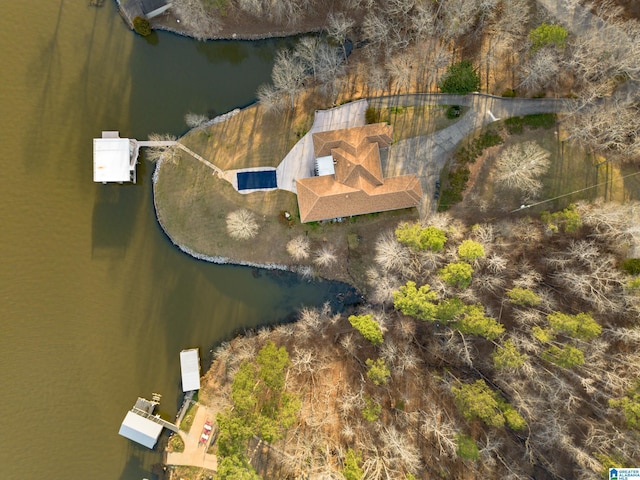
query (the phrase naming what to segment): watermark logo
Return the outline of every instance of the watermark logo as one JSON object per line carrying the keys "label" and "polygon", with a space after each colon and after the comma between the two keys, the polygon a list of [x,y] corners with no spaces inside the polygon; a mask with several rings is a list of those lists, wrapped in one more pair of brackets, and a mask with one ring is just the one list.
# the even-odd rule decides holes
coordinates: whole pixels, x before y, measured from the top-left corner
{"label": "watermark logo", "polygon": [[609,468],[609,480],[640,480],[640,468]]}

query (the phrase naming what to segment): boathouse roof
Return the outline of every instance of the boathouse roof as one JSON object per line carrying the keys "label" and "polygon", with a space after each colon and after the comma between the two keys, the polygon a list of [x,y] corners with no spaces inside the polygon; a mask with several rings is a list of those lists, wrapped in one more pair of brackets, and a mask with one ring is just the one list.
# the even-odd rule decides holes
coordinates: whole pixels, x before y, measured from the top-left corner
{"label": "boathouse roof", "polygon": [[180,352],[180,356],[182,380],[183,392],[186,392],[200,389],[200,366],[198,348],[194,349],[184,350]]}
{"label": "boathouse roof", "polygon": [[95,138],[93,142],[94,166],[94,182],[131,182],[131,162],[130,141],[126,138],[120,138],[116,136],[106,136],[109,132],[103,132],[103,138]]}
{"label": "boathouse roof", "polygon": [[119,432],[119,434],[148,448],[153,449],[162,430],[163,426],[132,411],[129,411],[122,423]]}

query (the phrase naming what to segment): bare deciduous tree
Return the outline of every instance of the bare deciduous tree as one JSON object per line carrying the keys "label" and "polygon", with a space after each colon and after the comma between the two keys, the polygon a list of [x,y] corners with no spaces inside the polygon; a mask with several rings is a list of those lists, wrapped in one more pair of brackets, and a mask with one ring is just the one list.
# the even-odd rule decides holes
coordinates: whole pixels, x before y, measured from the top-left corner
{"label": "bare deciduous tree", "polygon": [[199,114],[192,112],[187,112],[184,117],[186,125],[190,128],[196,128],[201,126],[209,120],[208,116],[203,114]]}
{"label": "bare deciduous tree", "polygon": [[[176,145],[167,145],[161,146],[147,147],[145,151],[145,158],[151,162],[166,161],[174,163],[178,160],[181,151]],[[176,136],[169,134],[163,134],[151,133],[148,137],[149,141],[160,142],[176,142]]]}
{"label": "bare deciduous tree", "polygon": [[327,23],[326,27],[327,35],[341,46],[343,50],[343,55],[346,60],[346,54],[345,43],[349,34],[355,23],[354,19],[348,18],[343,12],[335,13],[331,12],[327,18]]}
{"label": "bare deciduous tree", "polygon": [[451,39],[455,39],[469,32],[473,26],[479,12],[479,5],[476,1],[458,0],[450,0],[441,3],[442,16],[441,31],[442,35]]}
{"label": "bare deciduous tree", "polygon": [[390,59],[387,65],[390,77],[396,85],[397,93],[399,93],[403,90],[408,90],[411,84],[412,70],[412,64],[410,55],[403,53],[395,56]]}
{"label": "bare deciduous tree", "polygon": [[522,87],[530,91],[537,91],[554,85],[557,81],[561,72],[561,65],[560,56],[557,50],[552,47],[548,47],[537,50],[524,64],[521,69],[521,81],[518,87]]}
{"label": "bare deciduous tree", "polygon": [[427,2],[417,2],[410,18],[413,36],[416,41],[420,41],[433,36],[436,30],[436,18],[432,6],[434,4]]}
{"label": "bare deciduous tree", "polygon": [[388,40],[390,27],[383,14],[377,14],[370,10],[366,15],[363,21],[362,28],[364,37],[375,46],[379,46],[383,44]]}
{"label": "bare deciduous tree", "polygon": [[263,84],[258,87],[256,94],[258,99],[267,113],[273,111],[278,112],[284,108],[283,94],[272,84]]}
{"label": "bare deciduous tree", "polygon": [[410,260],[410,255],[408,249],[399,243],[392,232],[388,232],[380,236],[376,243],[376,253],[375,260],[382,269],[386,271],[403,271]]}
{"label": "bare deciduous tree", "polygon": [[547,171],[550,165],[550,153],[541,147],[536,142],[532,141],[517,144],[504,150],[496,162],[496,181],[500,187],[517,190],[525,194],[528,198],[532,198],[536,196],[542,188],[543,184],[539,177]]}
{"label": "bare deciduous tree", "polygon": [[304,36],[297,42],[293,53],[298,57],[312,70],[314,79],[316,79],[318,67],[318,52],[323,42],[318,36]]}
{"label": "bare deciduous tree", "polygon": [[325,245],[317,252],[313,262],[320,267],[329,267],[337,261],[337,258],[333,248],[330,246]]}
{"label": "bare deciduous tree", "polygon": [[309,257],[310,246],[310,242],[307,236],[300,235],[295,237],[288,242],[286,246],[287,252],[296,260],[301,260],[305,259]]}
{"label": "bare deciduous tree", "polygon": [[304,65],[292,51],[288,50],[280,50],[276,55],[275,61],[272,72],[272,80],[276,89],[289,96],[291,101],[291,109],[295,109],[295,98],[302,87],[305,75],[305,69]]}
{"label": "bare deciduous tree", "polygon": [[239,240],[247,240],[256,236],[258,232],[259,228],[255,214],[251,211],[246,209],[241,209],[229,213],[226,218],[227,233],[233,238]]}
{"label": "bare deciduous tree", "polygon": [[582,98],[580,103],[573,104],[567,120],[567,127],[569,131],[569,139],[574,140],[591,149],[612,156],[629,159],[637,158],[640,153],[640,86],[629,85],[630,89],[626,91],[620,89],[606,99],[592,98]]}

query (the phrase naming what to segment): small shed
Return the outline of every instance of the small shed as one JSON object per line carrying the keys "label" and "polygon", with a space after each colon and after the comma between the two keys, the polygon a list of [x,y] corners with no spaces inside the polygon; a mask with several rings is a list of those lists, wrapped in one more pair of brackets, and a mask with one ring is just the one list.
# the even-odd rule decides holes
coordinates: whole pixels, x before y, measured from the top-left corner
{"label": "small shed", "polygon": [[180,351],[180,357],[182,381],[183,392],[186,392],[200,389],[200,371],[199,350],[197,348]]}
{"label": "small shed", "polygon": [[133,411],[129,411],[125,417],[120,427],[119,434],[124,437],[136,442],[150,449],[153,449],[162,431],[163,426]]}
{"label": "small shed", "polygon": [[94,182],[108,183],[113,182],[121,183],[126,182],[131,182],[135,183],[136,179],[135,166],[137,159],[137,149],[133,148],[133,142],[127,138],[120,138],[118,132],[112,132],[106,131],[102,133],[102,138],[94,138],[93,143],[94,169],[93,174]]}

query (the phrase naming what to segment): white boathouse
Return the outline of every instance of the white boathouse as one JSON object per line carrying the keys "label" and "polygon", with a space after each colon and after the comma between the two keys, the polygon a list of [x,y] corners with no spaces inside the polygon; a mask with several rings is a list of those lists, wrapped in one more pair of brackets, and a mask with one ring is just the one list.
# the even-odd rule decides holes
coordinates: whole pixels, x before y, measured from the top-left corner
{"label": "white boathouse", "polygon": [[102,131],[102,138],[95,138],[93,141],[93,153],[94,161],[93,176],[94,182],[103,183],[123,183],[127,182],[136,183],[136,167],[139,149],[136,139],[120,138],[118,131]]}
{"label": "white boathouse", "polygon": [[200,389],[200,369],[199,350],[197,348],[180,351],[180,358],[183,392],[187,392]]}
{"label": "white boathouse", "polygon": [[128,411],[120,427],[119,434],[148,448],[153,449],[162,431],[163,426],[136,413]]}
{"label": "white boathouse", "polygon": [[178,427],[154,414],[155,407],[158,405],[159,395],[154,394],[154,400],[152,401],[139,397],[134,406],[126,415],[122,423],[118,433],[122,436],[142,445],[150,449],[154,448],[161,433],[163,428],[167,428],[174,432],[178,432]]}

